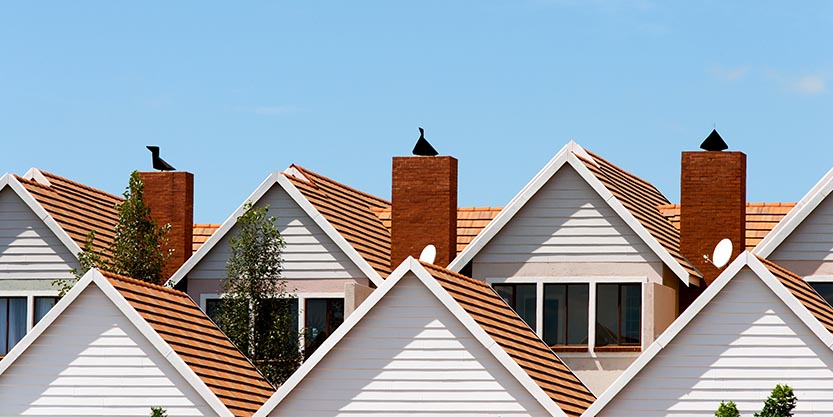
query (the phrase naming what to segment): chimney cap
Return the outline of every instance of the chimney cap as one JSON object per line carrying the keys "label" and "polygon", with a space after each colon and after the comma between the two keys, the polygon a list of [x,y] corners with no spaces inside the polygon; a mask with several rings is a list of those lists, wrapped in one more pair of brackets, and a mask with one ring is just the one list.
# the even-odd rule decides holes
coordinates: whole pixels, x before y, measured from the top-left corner
{"label": "chimney cap", "polygon": [[700,146],[701,149],[708,151],[722,151],[728,149],[728,146],[716,130],[715,128],[709,135],[702,143]]}
{"label": "chimney cap", "polygon": [[412,151],[413,155],[420,156],[435,156],[439,154],[434,147],[424,138],[424,128],[419,127],[420,136]]}
{"label": "chimney cap", "polygon": [[160,171],[174,171],[175,168],[162,159],[159,155],[160,151],[158,146],[145,146],[152,154],[152,165],[154,169],[158,169]]}

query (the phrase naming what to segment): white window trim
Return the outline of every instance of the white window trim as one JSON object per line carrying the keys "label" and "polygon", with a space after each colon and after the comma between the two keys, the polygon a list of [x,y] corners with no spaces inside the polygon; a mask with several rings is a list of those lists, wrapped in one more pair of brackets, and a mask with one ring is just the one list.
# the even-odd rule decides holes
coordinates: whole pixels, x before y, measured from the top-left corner
{"label": "white window trim", "polygon": [[819,282],[817,283],[833,282],[833,276],[806,276],[805,275],[804,280],[809,283],[814,283]]}
{"label": "white window trim", "polygon": [[0,291],[0,297],[25,297],[27,300],[27,322],[26,329],[27,333],[32,330],[35,324],[34,322],[35,306],[34,299],[37,297],[59,297],[59,292],[55,290],[6,290],[4,291]]}
{"label": "white window trim", "polygon": [[[543,318],[544,314],[543,291],[544,284],[589,284],[588,298],[588,352],[594,357],[598,356],[595,349],[596,295],[597,284],[620,284],[637,283],[641,284],[641,302],[640,333],[641,349],[645,350],[646,332],[645,320],[647,315],[646,292],[647,276],[600,276],[596,277],[576,276],[566,277],[488,277],[484,279],[490,286],[494,284],[536,284],[536,325],[535,332],[543,341]],[[610,355],[615,356],[618,352],[601,352],[606,356]],[[832,283],[833,277],[829,277]]]}

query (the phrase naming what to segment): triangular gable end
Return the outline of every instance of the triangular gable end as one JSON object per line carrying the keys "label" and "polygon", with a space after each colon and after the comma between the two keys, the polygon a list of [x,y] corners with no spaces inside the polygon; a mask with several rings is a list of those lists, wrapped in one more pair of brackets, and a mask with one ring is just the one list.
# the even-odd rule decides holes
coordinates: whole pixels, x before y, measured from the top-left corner
{"label": "triangular gable end", "polygon": [[[326,362],[329,355],[337,354],[344,351],[339,345],[342,341],[353,342],[362,338],[351,338],[352,334],[364,335],[363,320],[372,320],[372,313],[377,306],[384,306],[385,298],[399,285],[406,286],[408,282],[419,282],[419,287],[430,292],[434,301],[441,305],[433,309],[441,314],[451,314],[458,329],[463,329],[471,335],[471,342],[476,342],[475,349],[487,353],[486,361],[497,361],[500,365],[499,373],[508,372],[522,387],[523,395],[533,397],[537,407],[542,407],[543,415],[565,416],[566,415],[520,367],[465,311],[417,261],[409,256],[359,307],[278,390],[254,416],[263,417],[277,415],[285,401],[291,401],[293,391],[303,388],[303,383],[309,383],[309,377],[319,365]],[[370,332],[395,332],[394,341],[397,336],[405,336],[395,329],[385,328],[374,328]],[[418,399],[400,398],[400,402],[413,402],[415,407],[426,405]],[[406,322],[414,319],[409,307],[405,305]],[[473,390],[481,388],[486,381],[474,381]],[[464,358],[450,357],[449,366]],[[325,375],[336,371],[326,367]],[[396,382],[388,380],[382,384],[388,386]],[[400,358],[404,360],[420,358],[417,356]],[[428,332],[434,331],[430,326],[423,331]],[[467,349],[460,353],[470,356]],[[502,410],[504,416],[512,411]],[[384,393],[370,393],[370,395],[384,395]],[[445,343],[455,343],[453,338]],[[416,315],[418,320],[426,317]],[[515,408],[515,412],[526,413]],[[379,362],[374,362],[376,366],[381,366]],[[477,371],[485,373],[489,369]],[[437,329],[442,332],[449,329]],[[373,369],[370,373],[379,373]],[[403,394],[394,392],[394,396]],[[430,382],[436,386],[437,381]],[[341,406],[348,406],[342,402]]]}
{"label": "triangular gable end", "polygon": [[[153,399],[153,394],[162,391],[159,398],[164,398],[166,390],[181,388],[165,385],[167,378],[182,379],[189,386],[186,390],[197,396],[204,404],[192,404],[188,412],[192,413],[201,408],[209,415],[232,417],[231,413],[201,379],[194,372],[152,328],[105,277],[97,270],[90,270],[0,362],[0,378],[31,349],[38,347],[36,343],[39,338],[48,336],[53,324],[57,330],[72,329],[74,334],[78,333],[78,324],[68,327],[57,323],[65,312],[75,307],[74,303],[89,303],[95,292],[107,300],[103,302],[117,316],[115,321],[122,321],[121,325],[105,325],[95,341],[90,343],[83,356],[88,356],[95,350],[107,356],[109,347],[100,343],[113,335],[126,337],[139,342],[140,348],[128,348],[127,362],[116,358],[114,363],[105,363],[117,370],[125,366],[138,366],[146,370],[142,377],[148,381],[161,383],[158,387],[143,385],[137,388],[144,392],[140,397]],[[73,380],[72,373],[63,372],[56,376],[69,378],[65,383],[73,392],[63,394],[61,383],[43,387],[43,392],[37,394],[45,397],[37,404],[51,407],[47,412],[51,414],[62,414],[65,410],[58,407],[69,404],[59,402],[51,405],[48,395],[79,395],[74,391],[85,388],[76,386],[79,377],[90,377],[82,372]],[[105,392],[102,397],[109,395],[99,385],[112,383],[114,387],[124,387],[129,385],[115,380],[124,380],[124,374],[120,371],[111,375],[105,372],[91,377],[100,379],[97,383],[98,387],[89,392],[93,395]],[[125,406],[119,412],[131,415],[147,415],[151,406],[161,404],[145,404],[140,399],[140,403],[112,403],[114,407]],[[151,369],[155,365],[175,371],[178,375],[155,375]],[[105,403],[80,404],[89,408],[81,413],[100,412]],[[65,364],[68,369],[80,366],[86,359],[79,353],[77,359]],[[102,364],[102,358],[88,358],[96,362],[97,367]],[[173,411],[178,404],[173,402],[168,408]],[[125,348],[116,342],[112,349]],[[57,347],[60,352],[68,347],[62,345]],[[123,325],[129,325],[130,329],[122,329]],[[48,387],[51,394],[44,394]]]}
{"label": "triangular gable end", "polygon": [[770,257],[782,243],[784,243],[814,211],[823,203],[833,190],[833,168],[825,174],[793,208],[762,240],[753,250],[753,253],[764,258]]}
{"label": "triangular gable end", "polygon": [[[675,343],[678,338],[683,338],[685,329],[708,310],[710,305],[733,280],[736,276],[749,277],[754,276],[770,297],[781,302],[784,310],[797,318],[796,322],[810,330],[806,335],[817,341],[818,346],[833,350],[833,336],[825,327],[791,291],[753,254],[745,251],[729,265],[725,270],[645,352],[609,387],[583,415],[583,417],[615,415],[618,408],[606,409],[629,388],[629,384],[652,378],[645,378],[638,380],[640,374],[649,370],[653,360],[663,358],[673,358],[685,361],[684,355],[679,353],[660,356],[668,346],[689,346],[683,342]],[[724,376],[713,374],[708,376],[715,384],[701,385],[707,389],[716,389],[728,396],[722,400],[737,402],[747,400],[749,388],[740,393],[742,397],[731,398],[732,392]],[[712,415],[722,399],[710,401],[706,409],[702,410],[703,415]],[[755,363],[760,363],[760,359],[769,355],[764,351],[759,350],[753,353]],[[645,412],[652,403],[647,397],[643,388],[642,408]],[[661,389],[672,388],[681,388],[675,385],[683,382],[667,380]],[[728,329],[721,335],[738,337],[746,336],[757,337],[758,333],[743,334],[725,333]],[[765,395],[775,386],[755,391],[755,395]],[[744,301],[734,299],[723,304],[736,304],[743,308]],[[699,398],[697,393],[686,392],[685,397],[691,399]],[[830,373],[828,384],[833,392],[833,373]],[[750,294],[754,292],[746,286],[741,293]],[[684,372],[686,376],[695,377],[682,368],[674,372]],[[760,323],[756,322],[751,324],[772,325],[771,320]],[[731,323],[723,322],[714,329],[723,326],[731,327]],[[688,359],[695,360],[704,353],[691,353],[696,356]],[[701,368],[693,368],[693,372],[706,372]],[[829,365],[833,366],[833,353],[829,358]],[[763,308],[768,308],[774,304],[765,302]],[[755,399],[755,406],[760,407],[761,400]],[[791,360],[781,357],[781,362]],[[698,333],[697,337],[709,337]],[[785,365],[785,370],[793,369]],[[826,370],[831,366],[823,366]],[[665,407],[669,405],[666,399]],[[720,330],[715,331],[720,335]]]}
{"label": "triangular gable end", "polygon": [[219,242],[225,238],[236,224],[237,218],[244,214],[245,203],[250,201],[255,205],[276,185],[286,192],[290,197],[336,245],[367,278],[377,286],[381,284],[382,278],[358,253],[344,238],[281,172],[277,171],[269,175],[258,187],[225,221],[206,241],[172,276],[168,281],[166,285],[174,286],[196,267]]}
{"label": "triangular gable end", "polygon": [[585,165],[576,154],[595,164],[594,159],[579,145],[572,140],[563,147],[544,167],[504,208],[457,257],[453,260],[447,269],[458,272],[474,259],[477,254],[506,226],[533,196],[541,190],[547,183],[565,164],[569,164],[579,175],[641,239],[660,259],[685,285],[689,285],[689,273],[673,257],[645,228],[634,216],[599,180]]}
{"label": "triangular gable end", "polygon": [[80,247],[55,220],[34,198],[13,175],[6,173],[0,179],[0,192],[8,188],[14,192],[35,214],[60,241],[75,258],[81,251]]}

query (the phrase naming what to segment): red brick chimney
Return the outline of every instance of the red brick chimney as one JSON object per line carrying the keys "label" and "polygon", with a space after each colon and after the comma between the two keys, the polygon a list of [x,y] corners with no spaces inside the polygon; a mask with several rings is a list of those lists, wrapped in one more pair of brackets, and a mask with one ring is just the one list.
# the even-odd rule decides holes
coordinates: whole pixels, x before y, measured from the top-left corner
{"label": "red brick chimney", "polygon": [[171,276],[192,254],[193,227],[193,191],[194,177],[192,173],[181,171],[169,171],[167,172],[139,172],[140,176],[144,184],[144,196],[145,204],[151,209],[151,215],[159,225],[170,224],[172,228],[168,234],[169,244],[168,248],[174,250],[168,261],[164,274],[166,278]]}
{"label": "red brick chimney", "polygon": [[746,155],[741,152],[723,152],[728,147],[714,130],[701,146],[705,151],[683,152],[681,160],[681,200],[680,223],[680,245],[682,254],[703,274],[707,285],[711,283],[721,271],[704,258],[703,254],[712,257],[714,248],[720,240],[727,238],[731,240],[733,247],[731,261],[745,249],[746,186]]}
{"label": "red brick chimney", "polygon": [[436,152],[421,136],[414,153],[420,156],[393,157],[392,165],[391,269],[395,268],[409,256],[418,258],[425,246],[432,244],[438,249],[434,264],[445,267],[456,257],[457,221],[457,176],[458,160],[449,156],[436,156]]}

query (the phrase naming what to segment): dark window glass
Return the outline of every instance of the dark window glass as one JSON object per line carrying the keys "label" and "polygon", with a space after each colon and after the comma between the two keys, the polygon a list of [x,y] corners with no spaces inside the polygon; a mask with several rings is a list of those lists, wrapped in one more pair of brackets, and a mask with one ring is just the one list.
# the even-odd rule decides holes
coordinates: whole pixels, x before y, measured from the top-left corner
{"label": "dark window glass", "polygon": [[587,345],[589,298],[589,284],[544,284],[544,312],[543,323],[544,341],[550,345]]}
{"label": "dark window glass", "polygon": [[532,329],[536,329],[536,284],[494,284],[493,288],[507,303]]}
{"label": "dark window glass", "polygon": [[221,299],[217,298],[211,299],[205,299],[205,312],[207,316],[216,322],[221,303]]}
{"label": "dark window glass", "polygon": [[326,298],[316,299],[310,298],[305,301],[305,357],[311,355],[332,333],[344,320],[344,300],[340,298]]}
{"label": "dark window glass", "polygon": [[0,297],[0,354],[4,355],[26,335],[27,301],[25,297]]}
{"label": "dark window glass", "polygon": [[37,324],[48,312],[58,302],[59,298],[57,297],[34,297],[34,323]]}
{"label": "dark window glass", "polygon": [[641,336],[641,284],[597,284],[596,330],[596,346],[617,345],[640,345]]}
{"label": "dark window glass", "polygon": [[810,282],[810,284],[821,297],[829,304],[833,305],[833,282]]}

